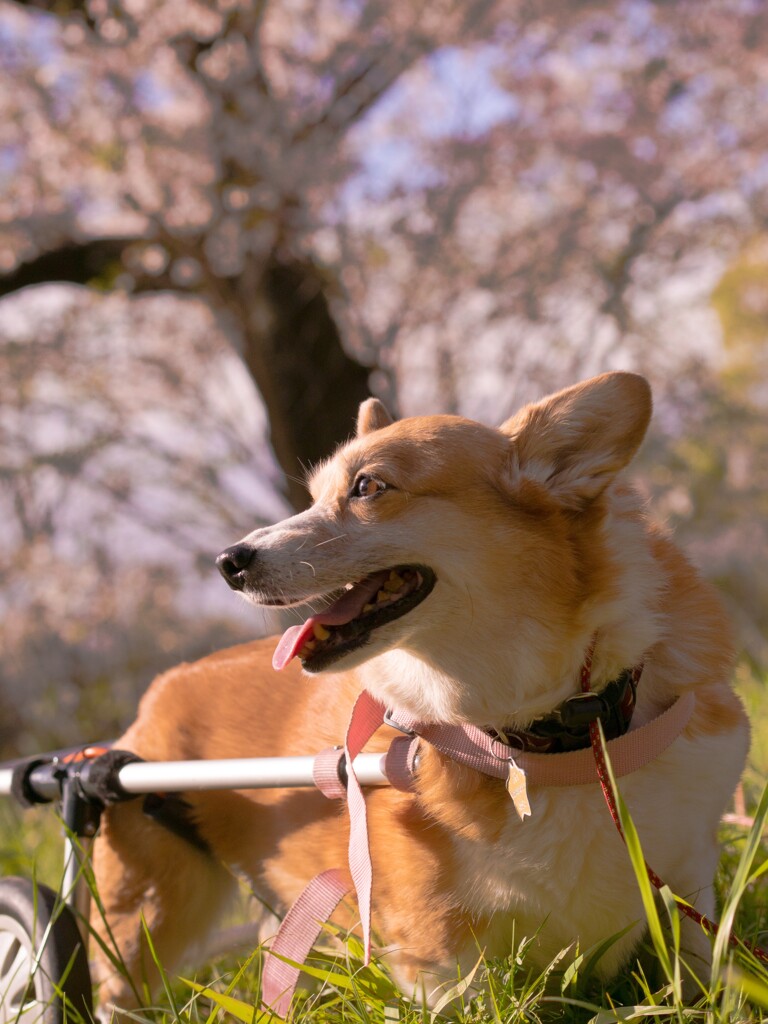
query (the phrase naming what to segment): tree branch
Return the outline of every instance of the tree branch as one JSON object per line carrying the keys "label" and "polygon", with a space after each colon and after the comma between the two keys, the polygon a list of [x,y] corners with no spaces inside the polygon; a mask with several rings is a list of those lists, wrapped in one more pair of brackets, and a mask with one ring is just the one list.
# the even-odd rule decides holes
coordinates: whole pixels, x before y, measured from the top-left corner
{"label": "tree branch", "polygon": [[67,243],[55,249],[40,253],[31,260],[23,262],[11,273],[0,277],[0,296],[7,295],[26,287],[51,282],[65,282],[85,284],[97,277],[114,264],[121,263],[127,247],[139,241],[134,237],[114,237]]}

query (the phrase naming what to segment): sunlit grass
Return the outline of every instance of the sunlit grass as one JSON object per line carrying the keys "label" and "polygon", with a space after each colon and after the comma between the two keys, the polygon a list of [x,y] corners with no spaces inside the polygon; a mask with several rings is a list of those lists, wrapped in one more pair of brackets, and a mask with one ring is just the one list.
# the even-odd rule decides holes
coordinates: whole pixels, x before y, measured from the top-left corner
{"label": "sunlit grass", "polygon": [[[641,1020],[743,1024],[768,1021],[768,966],[723,942],[719,955],[720,966],[711,979],[699,979],[700,997],[686,1003],[680,984],[686,970],[680,944],[678,912],[668,892],[665,899],[648,902],[649,936],[635,961],[610,985],[604,985],[594,968],[606,945],[594,950],[565,949],[544,971],[532,967],[528,953],[535,937],[522,937],[506,958],[488,961],[480,955],[472,978],[460,979],[445,988],[445,997],[431,1012],[411,993],[400,993],[387,978],[384,964],[362,967],[357,940],[349,939],[344,956],[325,960],[324,983],[318,993],[298,995],[291,1018],[294,1022],[368,1024],[398,1021],[408,1024],[435,1023],[447,1015],[461,1024],[565,1021],[580,1024]],[[768,850],[761,838],[768,816],[768,788],[759,806],[752,808],[758,819],[750,831],[729,829],[728,851],[720,871],[720,898],[726,917],[734,917],[743,938],[766,942],[764,898]],[[188,1022],[210,1019],[217,1007],[230,1019],[258,1021],[278,1020],[258,1011],[259,957],[256,953],[249,960],[233,964],[225,960],[209,965],[195,980],[181,983],[187,999],[178,1017],[162,1017]],[[642,855],[637,846],[634,851],[638,882],[646,881],[642,868]],[[631,835],[631,819],[624,820]]]}
{"label": "sunlit grass", "polygon": [[34,870],[37,879],[56,889],[60,881],[63,863],[62,825],[49,806],[40,806],[23,810],[9,798],[0,796],[0,876],[15,875],[31,877]]}
{"label": "sunlit grass", "polygon": [[[310,964],[320,974],[312,992],[298,992],[289,1019],[296,1024],[433,1024],[449,1016],[460,1024],[562,1022],[569,1024],[600,1024],[636,1020],[741,1024],[768,1022],[768,966],[724,943],[715,951],[719,966],[711,980],[701,979],[699,999],[686,1005],[679,987],[684,972],[677,934],[677,913],[668,895],[666,901],[648,903],[649,935],[634,961],[608,986],[599,979],[595,965],[602,950],[566,949],[543,971],[532,966],[529,950],[535,936],[518,936],[507,957],[487,961],[480,952],[473,974],[444,987],[444,997],[430,1011],[417,993],[399,991],[388,975],[385,961],[362,967],[358,940],[348,937],[341,954],[321,950]],[[723,915],[734,923],[736,933],[748,941],[768,945],[768,839],[764,822],[768,814],[768,685],[742,669],[737,683],[753,723],[753,745],[744,779],[746,815],[758,818],[752,828],[728,823],[721,828],[722,856],[717,881]],[[163,971],[164,985],[154,1004],[132,1014],[134,1021],[161,1024],[210,1024],[216,1021],[278,1022],[277,1018],[258,1010],[262,955],[258,949],[248,955],[218,957],[197,972],[175,977]],[[61,873],[61,827],[50,807],[22,812],[0,799],[0,866],[4,874],[32,875],[55,887]]]}
{"label": "sunlit grass", "polygon": [[756,674],[747,665],[743,664],[738,667],[735,678],[735,686],[743,701],[752,727],[750,751],[746,768],[743,777],[743,782],[748,805],[755,807],[768,776],[768,676]]}

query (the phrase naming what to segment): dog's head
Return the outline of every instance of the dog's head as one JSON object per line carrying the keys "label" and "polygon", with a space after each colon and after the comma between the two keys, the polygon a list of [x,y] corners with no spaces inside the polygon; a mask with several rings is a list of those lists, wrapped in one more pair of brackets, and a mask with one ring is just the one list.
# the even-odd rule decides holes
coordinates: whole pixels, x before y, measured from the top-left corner
{"label": "dog's head", "polygon": [[[360,407],[356,436],[314,472],[309,482],[314,504],[305,512],[251,534],[218,557],[219,568],[229,584],[258,605],[280,607],[311,603],[317,610],[283,635],[274,656],[277,669],[297,655],[308,673],[348,668],[389,651],[406,652],[410,663],[398,662],[397,678],[386,694],[420,714],[445,720],[490,715],[496,702],[484,678],[540,670],[543,660],[582,642],[584,605],[595,599],[593,582],[601,559],[595,537],[606,514],[608,486],[639,448],[651,414],[650,390],[642,377],[616,372],[582,383],[525,408],[497,430],[454,416],[417,417],[393,422],[379,401],[371,398]],[[441,677],[440,695],[416,694],[421,667]],[[595,549],[587,559],[583,548],[590,542]],[[382,662],[382,680],[393,675]]]}

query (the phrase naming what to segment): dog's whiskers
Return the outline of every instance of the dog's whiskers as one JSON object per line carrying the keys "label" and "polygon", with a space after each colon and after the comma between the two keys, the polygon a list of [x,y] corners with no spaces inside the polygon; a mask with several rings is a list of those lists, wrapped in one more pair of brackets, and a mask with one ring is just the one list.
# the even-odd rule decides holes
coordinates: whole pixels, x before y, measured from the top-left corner
{"label": "dog's whiskers", "polygon": [[326,539],[317,543],[313,546],[316,548],[320,547],[332,542],[344,539],[348,536],[344,533]]}

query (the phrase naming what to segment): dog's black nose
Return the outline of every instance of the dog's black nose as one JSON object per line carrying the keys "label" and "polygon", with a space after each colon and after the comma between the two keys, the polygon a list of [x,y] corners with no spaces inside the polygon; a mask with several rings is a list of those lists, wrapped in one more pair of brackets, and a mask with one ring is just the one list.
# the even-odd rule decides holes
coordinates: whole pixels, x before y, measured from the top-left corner
{"label": "dog's black nose", "polygon": [[246,572],[256,554],[256,549],[244,543],[239,543],[223,551],[216,559],[216,564],[223,577],[232,589],[243,590],[246,582]]}

